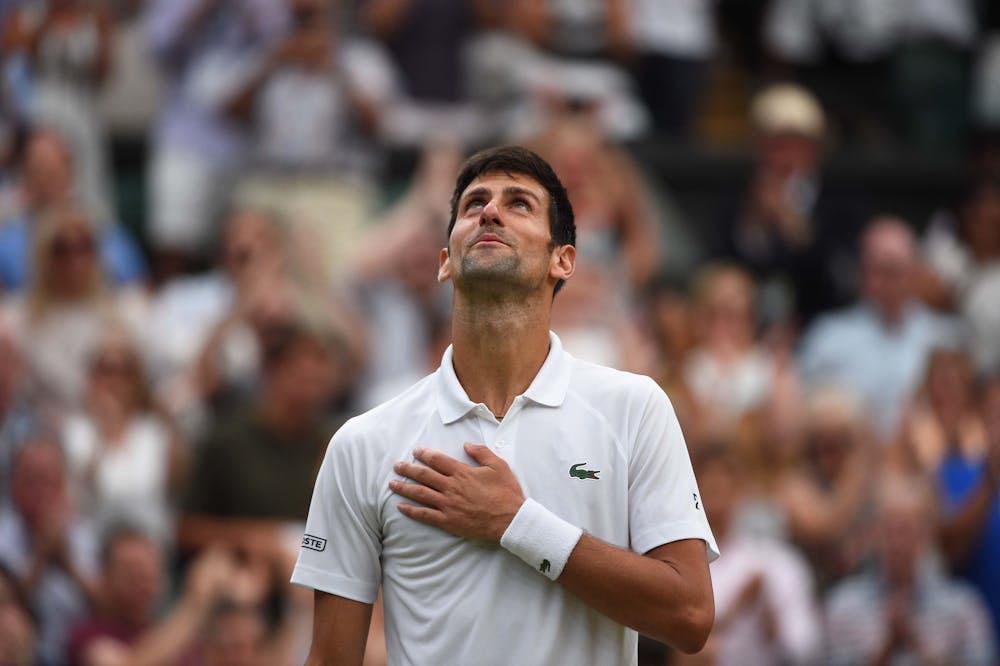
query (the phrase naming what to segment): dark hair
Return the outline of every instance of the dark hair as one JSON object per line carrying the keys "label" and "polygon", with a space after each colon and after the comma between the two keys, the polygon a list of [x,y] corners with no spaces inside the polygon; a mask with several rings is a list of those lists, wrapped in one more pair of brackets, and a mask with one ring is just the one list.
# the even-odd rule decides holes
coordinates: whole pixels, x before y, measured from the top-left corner
{"label": "dark hair", "polygon": [[[466,188],[476,179],[487,174],[498,173],[528,176],[544,188],[549,196],[549,219],[551,238],[550,247],[576,244],[576,231],[574,215],[566,190],[550,165],[541,157],[529,149],[519,146],[503,146],[482,150],[469,157],[463,164],[458,175],[451,201],[450,216],[447,232],[449,240],[457,219],[459,199]],[[553,291],[558,292],[564,281],[559,279]]]}
{"label": "dark hair", "polygon": [[110,524],[103,532],[103,537],[100,545],[99,560],[102,567],[107,567],[114,552],[118,545],[124,542],[134,540],[146,542],[162,554],[160,542],[144,528],[131,521],[121,520]]}

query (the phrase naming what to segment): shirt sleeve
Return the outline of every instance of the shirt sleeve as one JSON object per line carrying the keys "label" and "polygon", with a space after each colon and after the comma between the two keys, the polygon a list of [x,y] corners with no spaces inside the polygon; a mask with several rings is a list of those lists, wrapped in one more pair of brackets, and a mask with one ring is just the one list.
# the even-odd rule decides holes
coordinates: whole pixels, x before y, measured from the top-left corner
{"label": "shirt sleeve", "polygon": [[651,389],[644,405],[629,460],[629,509],[631,546],[634,551],[644,553],[660,545],[684,539],[702,539],[706,544],[709,561],[714,561],[719,555],[719,550],[707,519],[682,432],[671,403],[664,392],[652,380],[648,380]]}
{"label": "shirt sleeve", "polygon": [[292,583],[365,603],[374,603],[381,575],[381,531],[376,502],[376,495],[369,486],[363,448],[356,437],[349,434],[349,423],[331,439],[317,478],[298,559],[291,578]]}

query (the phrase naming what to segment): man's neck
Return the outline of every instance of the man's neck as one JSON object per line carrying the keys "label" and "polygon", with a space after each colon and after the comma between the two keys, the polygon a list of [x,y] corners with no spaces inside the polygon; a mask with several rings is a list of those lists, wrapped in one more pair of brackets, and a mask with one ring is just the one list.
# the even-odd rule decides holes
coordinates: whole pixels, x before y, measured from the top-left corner
{"label": "man's neck", "polygon": [[472,401],[485,404],[498,418],[504,416],[515,398],[528,388],[547,358],[550,344],[549,331],[551,305],[534,299],[516,302],[495,301],[470,303],[456,290],[453,320],[453,366],[459,381]]}

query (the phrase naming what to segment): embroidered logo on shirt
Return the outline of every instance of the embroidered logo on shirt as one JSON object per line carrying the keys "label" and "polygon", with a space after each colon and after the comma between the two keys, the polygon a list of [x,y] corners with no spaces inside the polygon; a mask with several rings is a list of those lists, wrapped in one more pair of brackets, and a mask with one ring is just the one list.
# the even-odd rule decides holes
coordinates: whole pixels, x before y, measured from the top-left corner
{"label": "embroidered logo on shirt", "polygon": [[319,552],[324,552],[328,540],[308,534],[304,534],[301,547]]}
{"label": "embroidered logo on shirt", "polygon": [[698,497],[696,493],[693,493],[693,496],[696,510],[700,510],[700,506]]}
{"label": "embroidered logo on shirt", "polygon": [[546,573],[550,571],[551,565],[549,559],[544,559],[540,566],[540,570],[542,573]]}
{"label": "embroidered logo on shirt", "polygon": [[588,463],[584,462],[572,465],[569,470],[570,477],[582,479],[592,479],[599,480],[598,473],[599,475],[600,470],[596,470],[578,469],[585,466]]}

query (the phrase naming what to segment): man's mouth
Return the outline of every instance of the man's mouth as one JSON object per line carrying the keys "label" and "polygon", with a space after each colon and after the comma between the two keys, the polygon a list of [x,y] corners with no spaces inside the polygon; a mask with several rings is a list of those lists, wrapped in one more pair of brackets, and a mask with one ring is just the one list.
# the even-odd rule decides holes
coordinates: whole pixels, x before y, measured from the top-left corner
{"label": "man's mouth", "polygon": [[508,245],[499,235],[488,232],[482,234],[474,241],[473,245],[476,245],[486,243],[495,243],[504,245]]}

